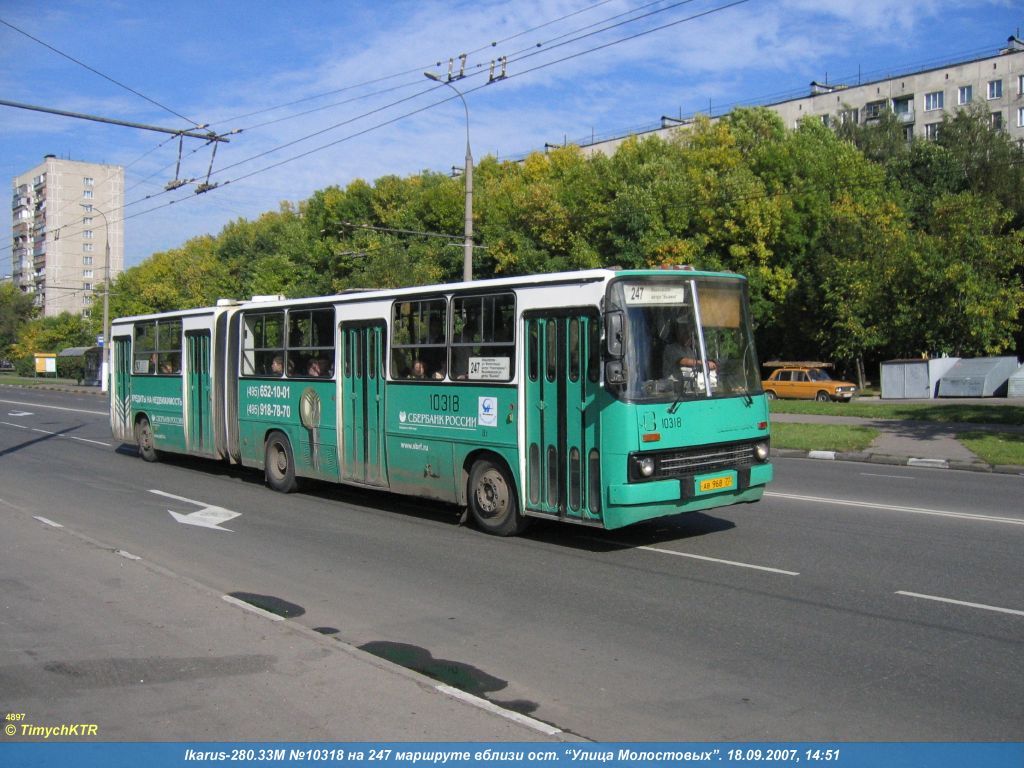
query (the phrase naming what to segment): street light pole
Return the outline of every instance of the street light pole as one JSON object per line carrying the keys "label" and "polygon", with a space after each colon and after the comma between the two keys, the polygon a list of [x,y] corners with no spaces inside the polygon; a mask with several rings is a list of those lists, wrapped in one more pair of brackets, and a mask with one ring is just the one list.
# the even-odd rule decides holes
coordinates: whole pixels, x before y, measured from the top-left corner
{"label": "street light pole", "polygon": [[473,245],[473,210],[472,206],[473,188],[473,160],[471,151],[469,118],[468,105],[462,93],[450,82],[433,72],[424,72],[425,77],[448,86],[457,94],[464,105],[466,125],[466,148],[464,177],[465,181],[465,217],[464,242],[463,280],[467,282],[472,281]]}
{"label": "street light pole", "polygon": [[109,383],[110,338],[109,319],[110,241],[108,220],[104,212],[96,208],[92,208],[93,212],[100,214],[104,218],[105,242],[104,285],[103,308],[103,345],[101,359],[101,392],[108,393]]}

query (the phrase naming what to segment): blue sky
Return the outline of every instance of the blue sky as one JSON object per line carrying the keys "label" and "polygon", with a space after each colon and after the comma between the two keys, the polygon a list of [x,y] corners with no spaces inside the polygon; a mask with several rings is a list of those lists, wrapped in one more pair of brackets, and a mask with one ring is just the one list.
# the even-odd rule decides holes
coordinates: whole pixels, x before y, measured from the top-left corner
{"label": "blue sky", "polygon": [[[473,155],[512,158],[554,144],[652,127],[662,115],[679,116],[740,103],[762,103],[804,94],[811,80],[848,83],[994,53],[1024,25],[1024,7],[1018,1],[923,0],[573,0],[358,2],[233,0],[158,2],[150,0],[0,0],[1,19],[141,94],[145,99],[0,24],[0,99],[178,129],[206,123],[219,132],[243,129],[218,148],[211,179],[221,187],[198,196],[189,185],[168,194],[163,185],[174,177],[178,140],[160,134],[0,107],[0,175],[9,180],[41,163],[44,154],[126,166],[126,267],[201,234],[216,234],[227,222],[278,208],[281,201],[299,201],[327,186],[427,169],[444,172],[464,161],[465,111],[450,89],[424,78],[423,70],[447,71],[449,59],[468,52],[466,78],[455,84],[468,95]],[[211,152],[200,140],[186,140],[181,176],[205,177]],[[0,274],[10,273],[10,218],[5,216],[0,254]],[[507,55],[507,79],[487,84],[490,61]]]}

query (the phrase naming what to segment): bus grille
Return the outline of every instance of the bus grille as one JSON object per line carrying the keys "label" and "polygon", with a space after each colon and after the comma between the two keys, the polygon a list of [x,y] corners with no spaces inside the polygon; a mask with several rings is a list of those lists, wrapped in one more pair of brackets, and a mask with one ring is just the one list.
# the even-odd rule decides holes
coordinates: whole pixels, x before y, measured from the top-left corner
{"label": "bus grille", "polygon": [[733,469],[754,464],[754,441],[711,446],[704,446],[661,453],[656,455],[655,478],[679,477],[726,469]]}

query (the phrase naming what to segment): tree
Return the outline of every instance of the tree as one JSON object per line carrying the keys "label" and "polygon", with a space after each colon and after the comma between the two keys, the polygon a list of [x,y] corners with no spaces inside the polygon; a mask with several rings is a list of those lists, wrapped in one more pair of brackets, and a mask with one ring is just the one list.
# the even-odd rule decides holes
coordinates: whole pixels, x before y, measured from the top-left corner
{"label": "tree", "polygon": [[33,294],[24,293],[11,283],[0,284],[0,358],[9,359],[11,346],[17,341],[24,325],[32,320],[36,313]]}

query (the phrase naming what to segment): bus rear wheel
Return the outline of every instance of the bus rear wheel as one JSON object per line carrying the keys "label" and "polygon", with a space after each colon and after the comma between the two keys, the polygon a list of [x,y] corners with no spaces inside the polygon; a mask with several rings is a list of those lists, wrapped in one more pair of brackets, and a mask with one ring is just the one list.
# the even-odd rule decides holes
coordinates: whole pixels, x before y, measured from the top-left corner
{"label": "bus rear wheel", "polygon": [[146,417],[142,417],[136,424],[135,429],[135,433],[139,454],[142,459],[148,462],[155,462],[158,458],[158,454],[155,448],[155,442],[151,425]]}
{"label": "bus rear wheel", "polygon": [[271,489],[283,493],[291,493],[297,486],[293,453],[288,439],[282,433],[274,432],[267,439],[265,450],[265,477],[266,483]]}
{"label": "bus rear wheel", "polygon": [[485,532],[493,535],[504,536],[517,535],[525,529],[529,521],[519,511],[517,495],[514,484],[510,481],[507,471],[499,464],[486,459],[480,459],[473,464],[470,472],[468,486],[468,506],[475,522]]}

